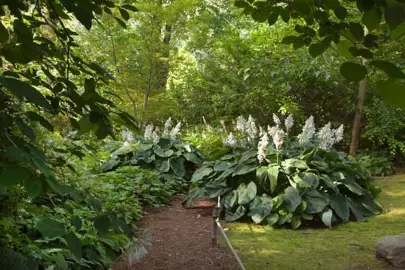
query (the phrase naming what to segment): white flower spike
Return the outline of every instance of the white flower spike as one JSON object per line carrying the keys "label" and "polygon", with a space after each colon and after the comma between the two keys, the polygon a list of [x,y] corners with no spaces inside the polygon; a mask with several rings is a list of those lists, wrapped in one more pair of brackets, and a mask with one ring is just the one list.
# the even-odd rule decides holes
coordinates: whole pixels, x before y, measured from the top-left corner
{"label": "white flower spike", "polygon": [[267,154],[267,148],[269,141],[269,139],[267,133],[264,133],[264,134],[261,138],[258,144],[258,148],[257,157],[259,161],[259,163],[263,163],[265,161]]}
{"label": "white flower spike", "polygon": [[299,142],[302,145],[306,145],[310,143],[312,139],[316,132],[314,122],[314,118],[315,117],[311,116],[306,120],[306,122],[302,130],[302,132],[299,136],[298,134]]}

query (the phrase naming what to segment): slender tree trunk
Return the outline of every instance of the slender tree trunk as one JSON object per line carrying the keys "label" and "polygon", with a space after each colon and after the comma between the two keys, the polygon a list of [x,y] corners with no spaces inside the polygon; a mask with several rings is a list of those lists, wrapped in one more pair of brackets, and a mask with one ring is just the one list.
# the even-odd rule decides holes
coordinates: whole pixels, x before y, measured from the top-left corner
{"label": "slender tree trunk", "polygon": [[[367,78],[365,78],[360,82],[359,87],[356,112],[353,125],[352,132],[351,144],[349,154],[353,156],[356,156],[359,145],[360,135],[360,130],[362,114],[365,97],[366,91],[367,82]],[[362,57],[361,60],[362,61],[362,65],[366,65],[367,61],[366,59]],[[368,30],[365,26],[364,31],[364,35],[368,35]]]}

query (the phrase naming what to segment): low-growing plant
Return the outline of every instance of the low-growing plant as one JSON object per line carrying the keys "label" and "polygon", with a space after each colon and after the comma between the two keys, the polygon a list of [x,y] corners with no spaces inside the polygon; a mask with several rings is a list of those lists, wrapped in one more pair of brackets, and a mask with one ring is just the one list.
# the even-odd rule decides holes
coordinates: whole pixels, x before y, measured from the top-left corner
{"label": "low-growing plant", "polygon": [[182,138],[187,142],[194,146],[209,160],[215,160],[228,153],[230,149],[223,145],[223,139],[224,133],[218,131],[205,129],[201,131],[203,132],[193,131],[187,132]]}
{"label": "low-growing plant", "polygon": [[371,176],[388,176],[394,174],[394,165],[389,156],[381,152],[372,152],[370,153],[361,153],[356,156],[356,160],[364,174]]}
{"label": "low-growing plant", "polygon": [[[291,115],[285,121],[285,131],[281,127],[281,120],[274,115],[276,126],[267,128],[266,132],[262,127],[257,128],[254,121],[250,116],[248,122],[241,117],[237,121],[236,132],[247,134],[242,141],[231,133],[228,137],[226,144],[233,148],[233,153],[226,155],[215,161],[205,162],[201,168],[195,172],[191,180],[191,188],[186,203],[190,203],[201,196],[221,197],[221,205],[225,210],[225,219],[230,222],[249,216],[254,222],[272,225],[279,225],[289,224],[295,229],[301,226],[303,221],[318,218],[329,228],[336,221],[348,221],[353,218],[360,221],[365,217],[379,214],[382,210],[375,197],[379,191],[379,187],[373,184],[370,178],[364,175],[358,163],[350,158],[344,153],[334,150],[331,146],[342,139],[343,127],[333,130],[329,124],[316,132],[312,116],[308,119],[301,134],[296,137],[287,135],[294,123]],[[273,139],[271,144],[269,137]]]}

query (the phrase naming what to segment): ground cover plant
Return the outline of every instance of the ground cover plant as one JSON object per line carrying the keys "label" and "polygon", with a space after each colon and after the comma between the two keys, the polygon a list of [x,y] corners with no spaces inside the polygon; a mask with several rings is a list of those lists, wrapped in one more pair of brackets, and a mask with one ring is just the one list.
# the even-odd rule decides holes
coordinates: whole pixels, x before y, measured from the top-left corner
{"label": "ground cover plant", "polygon": [[380,188],[361,170],[359,164],[344,153],[335,150],[331,147],[342,140],[343,132],[343,126],[332,130],[330,122],[316,132],[313,116],[309,118],[302,129],[302,133],[297,136],[289,134],[293,125],[293,119],[291,115],[286,118],[282,128],[282,123],[278,116],[274,115],[275,126],[266,128],[257,127],[254,120],[250,115],[247,121],[242,117],[238,118],[235,130],[238,134],[230,133],[224,143],[233,149],[232,153],[223,156],[215,161],[205,162],[201,168],[195,172],[191,180],[192,184],[186,203],[190,203],[199,197],[208,196],[212,198],[221,197],[221,204],[226,211],[225,220],[234,221],[248,216],[256,223],[260,223],[280,226],[288,223],[294,229],[299,228],[304,220],[320,219],[326,226],[331,227],[336,221],[348,221],[352,219],[361,221],[366,217],[380,214],[383,210],[375,198]]}

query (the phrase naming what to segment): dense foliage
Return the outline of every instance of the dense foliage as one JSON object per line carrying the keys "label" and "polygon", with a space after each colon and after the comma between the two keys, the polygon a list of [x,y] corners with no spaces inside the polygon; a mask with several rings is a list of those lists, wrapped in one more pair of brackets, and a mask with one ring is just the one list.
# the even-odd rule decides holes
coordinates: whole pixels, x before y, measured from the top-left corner
{"label": "dense foliage", "polygon": [[[364,174],[359,164],[346,155],[331,148],[333,144],[339,142],[343,133],[342,127],[333,131],[329,123],[315,134],[315,129],[312,117],[308,119],[301,134],[296,137],[287,134],[292,128],[293,120],[290,115],[285,122],[286,130],[282,130],[279,118],[274,116],[276,126],[270,128],[266,131],[260,127],[260,141],[257,142],[259,134],[252,117],[246,122],[240,117],[237,124],[237,130],[247,133],[247,141],[243,137],[237,140],[231,133],[225,143],[234,148],[232,153],[223,156],[217,160],[205,162],[201,168],[195,172],[192,178],[192,184],[187,201],[189,203],[202,196],[208,196],[214,198],[221,196],[221,204],[226,211],[225,220],[234,221],[249,215],[254,222],[272,225],[280,225],[289,224],[295,229],[301,226],[303,220],[321,219],[324,224],[331,228],[333,222],[340,221],[348,221],[352,217],[359,221],[368,216],[380,214],[382,210],[379,204],[374,199],[379,190],[378,186],[374,185],[368,175]],[[273,139],[273,143],[269,143],[269,134]]]}

